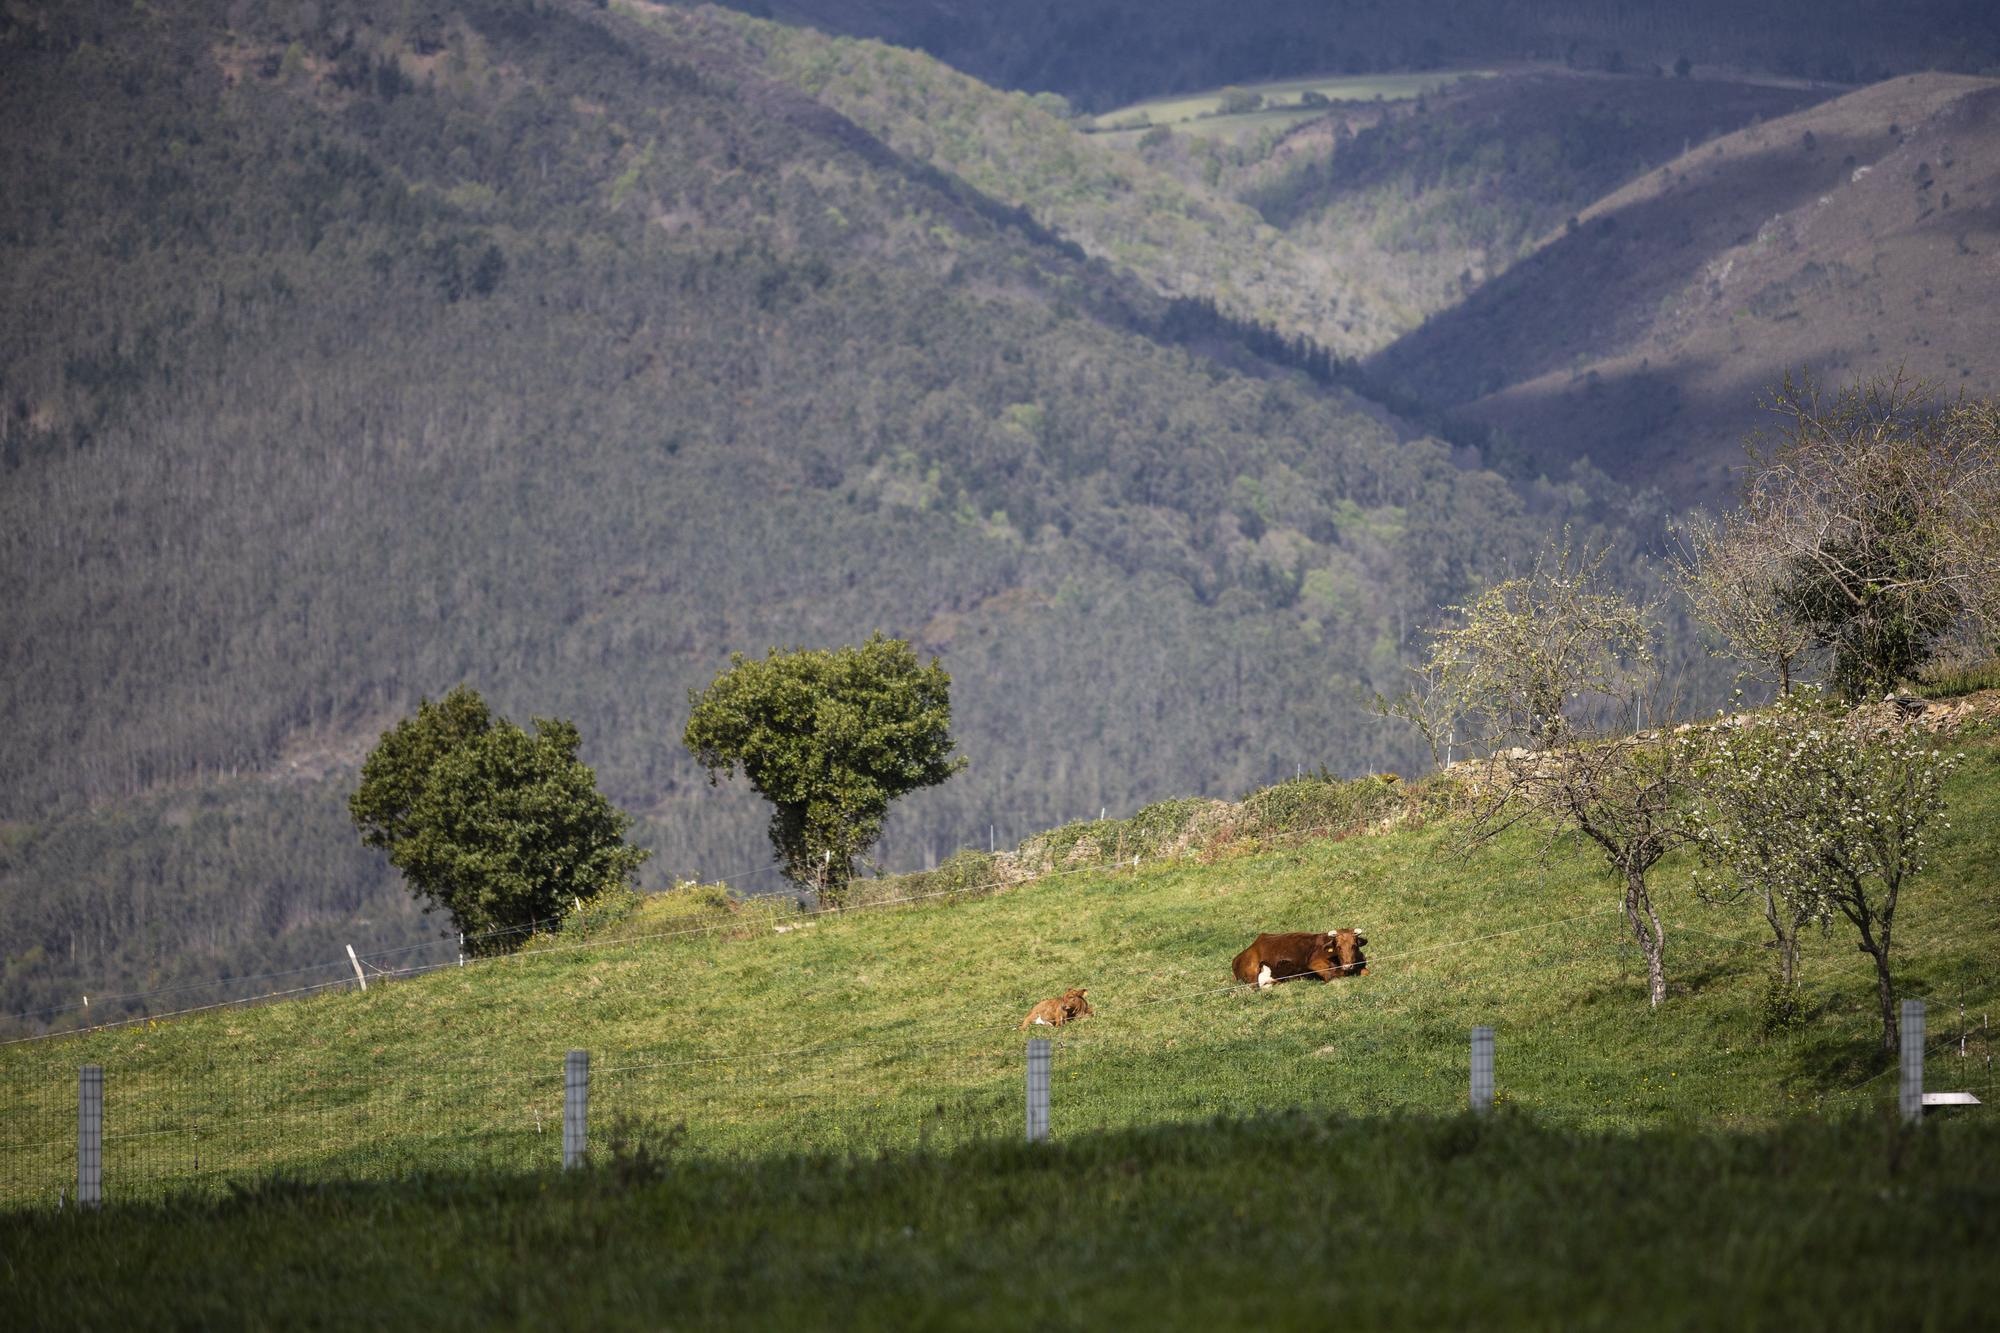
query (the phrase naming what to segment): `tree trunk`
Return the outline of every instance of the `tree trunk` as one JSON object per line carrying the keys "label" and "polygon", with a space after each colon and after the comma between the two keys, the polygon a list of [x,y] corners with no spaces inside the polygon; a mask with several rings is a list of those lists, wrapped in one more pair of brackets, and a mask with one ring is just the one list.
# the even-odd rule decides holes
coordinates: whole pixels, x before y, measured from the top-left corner
{"label": "tree trunk", "polygon": [[1876,964],[1879,1000],[1883,1025],[1883,1048],[1886,1054],[1895,1055],[1899,1048],[1899,1028],[1886,945],[1878,950],[1864,943],[1860,947],[1862,951],[1870,954]]}
{"label": "tree trunk", "polygon": [[1626,913],[1646,960],[1648,974],[1650,1006],[1657,1008],[1666,998],[1666,985],[1664,977],[1664,928],[1650,902],[1642,872],[1628,872],[1625,899]]}
{"label": "tree trunk", "polygon": [[1866,911],[1866,899],[1861,899],[1861,910],[1843,903],[1843,909],[1857,927],[1861,938],[1858,948],[1871,956],[1876,965],[1879,999],[1883,1024],[1883,1051],[1892,1055],[1899,1050],[1899,1031],[1890,970],[1891,921],[1898,884],[1891,887],[1886,906],[1879,915]]}
{"label": "tree trunk", "polygon": [[1774,933],[1775,945],[1778,951],[1783,982],[1788,989],[1794,984],[1798,954],[1797,926],[1788,932],[1783,920],[1774,894],[1767,888],[1763,893],[1766,918]]}

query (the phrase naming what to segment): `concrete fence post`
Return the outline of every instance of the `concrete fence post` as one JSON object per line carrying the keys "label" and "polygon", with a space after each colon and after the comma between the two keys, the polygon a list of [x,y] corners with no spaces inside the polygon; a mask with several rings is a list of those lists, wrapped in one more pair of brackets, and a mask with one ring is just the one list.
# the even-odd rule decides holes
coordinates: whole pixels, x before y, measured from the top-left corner
{"label": "concrete fence post", "polygon": [[1051,1051],[1051,1042],[1045,1038],[1033,1038],[1027,1041],[1026,1090],[1026,1135],[1029,1142],[1045,1141],[1049,1135],[1049,1114]]}
{"label": "concrete fence post", "polygon": [[1925,1031],[1925,1008],[1922,1000],[1905,998],[1900,1004],[1900,1077],[1899,1106],[1903,1122],[1914,1123],[1922,1117]]}
{"label": "concrete fence post", "polygon": [[1490,1112],[1494,1094],[1494,1029],[1489,1026],[1475,1026],[1471,1031],[1470,1080],[1470,1107],[1476,1114]]}
{"label": "concrete fence post", "polygon": [[587,1050],[570,1050],[565,1057],[564,1088],[562,1166],[565,1170],[578,1168],[584,1164],[586,1148],[586,1133],[589,1089],[589,1058]]}
{"label": "concrete fence post", "polygon": [[76,1200],[80,1206],[96,1206],[102,1203],[103,1071],[101,1065],[80,1066],[79,1082]]}

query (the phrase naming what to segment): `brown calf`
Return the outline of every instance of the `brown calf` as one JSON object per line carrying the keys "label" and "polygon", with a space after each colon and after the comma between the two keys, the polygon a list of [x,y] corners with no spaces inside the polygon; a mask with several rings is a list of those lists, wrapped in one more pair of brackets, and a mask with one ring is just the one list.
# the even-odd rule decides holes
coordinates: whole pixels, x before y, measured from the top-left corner
{"label": "brown calf", "polygon": [[1317,933],[1262,933],[1232,961],[1235,980],[1264,989],[1278,982],[1310,974],[1328,982],[1340,976],[1365,975],[1368,970],[1362,950],[1368,940],[1351,928]]}
{"label": "brown calf", "polygon": [[1060,1026],[1078,1017],[1091,1016],[1094,1012],[1085,999],[1086,989],[1072,988],[1059,997],[1043,1000],[1034,1006],[1018,1027],[1023,1030],[1032,1025]]}

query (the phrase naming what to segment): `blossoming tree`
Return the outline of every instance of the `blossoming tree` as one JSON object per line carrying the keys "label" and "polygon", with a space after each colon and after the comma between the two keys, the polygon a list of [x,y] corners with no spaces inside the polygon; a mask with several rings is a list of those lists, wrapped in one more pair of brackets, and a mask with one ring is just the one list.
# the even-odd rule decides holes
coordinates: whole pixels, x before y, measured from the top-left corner
{"label": "blossoming tree", "polygon": [[[1957,761],[1892,705],[1843,713],[1812,690],[1800,690],[1738,724],[1720,723],[1708,732],[1696,771],[1692,828],[1710,885],[1762,898],[1782,948],[1796,949],[1796,925],[1846,919],[1876,965],[1884,1050],[1894,1052],[1898,1043],[1890,954],[1901,892],[1924,867],[1936,832],[1946,827],[1944,783]],[[1782,922],[1795,923],[1789,943]]]}

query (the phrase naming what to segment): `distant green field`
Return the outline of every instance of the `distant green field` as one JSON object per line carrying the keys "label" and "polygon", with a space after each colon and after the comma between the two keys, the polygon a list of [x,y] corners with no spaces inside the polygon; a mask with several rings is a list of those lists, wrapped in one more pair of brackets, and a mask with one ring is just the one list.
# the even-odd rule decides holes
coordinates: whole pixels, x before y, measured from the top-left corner
{"label": "distant green field", "polygon": [[[1093,126],[1098,132],[1119,133],[1162,125],[1213,137],[1237,138],[1270,126],[1283,126],[1324,112],[1322,108],[1301,105],[1300,99],[1306,92],[1318,92],[1334,102],[1390,101],[1407,100],[1433,92],[1460,79],[1492,77],[1492,70],[1464,70],[1416,74],[1385,74],[1291,79],[1218,88],[1194,94],[1146,100],[1095,116]],[[1257,111],[1232,115],[1219,115],[1224,95],[1237,89],[1262,96],[1263,106]]]}

